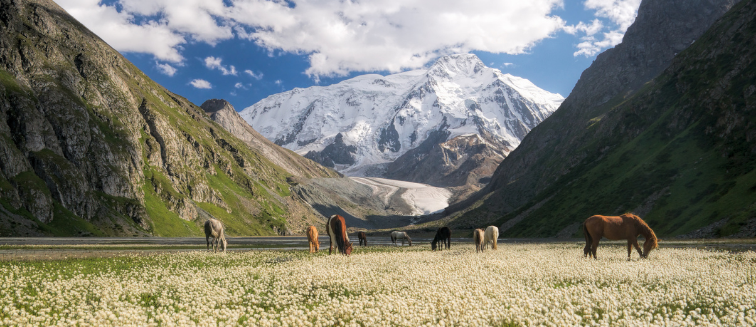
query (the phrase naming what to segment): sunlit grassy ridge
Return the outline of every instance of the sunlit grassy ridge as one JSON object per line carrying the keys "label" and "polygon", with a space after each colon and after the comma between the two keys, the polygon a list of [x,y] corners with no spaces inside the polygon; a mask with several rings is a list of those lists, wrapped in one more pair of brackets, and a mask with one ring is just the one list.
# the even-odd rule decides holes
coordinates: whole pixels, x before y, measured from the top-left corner
{"label": "sunlit grassy ridge", "polygon": [[0,263],[0,324],[65,325],[233,325],[240,324],[260,326],[414,326],[425,325],[486,326],[577,325],[683,325],[687,324],[752,325],[756,323],[756,255],[750,252],[735,254],[688,249],[659,249],[647,260],[627,261],[624,247],[601,247],[598,261],[583,259],[580,245],[570,244],[531,245],[503,245],[498,250],[476,255],[470,245],[454,246],[452,251],[431,252],[425,247],[400,248],[386,247],[358,248],[351,257],[328,256],[326,251],[311,255],[303,251],[287,252],[278,251],[231,253],[215,255],[202,251],[141,257],[12,263]]}

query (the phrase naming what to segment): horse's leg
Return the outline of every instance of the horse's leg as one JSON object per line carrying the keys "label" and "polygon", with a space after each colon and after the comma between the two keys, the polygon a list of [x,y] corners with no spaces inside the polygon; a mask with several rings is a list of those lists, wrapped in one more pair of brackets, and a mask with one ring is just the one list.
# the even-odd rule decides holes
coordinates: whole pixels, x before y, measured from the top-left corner
{"label": "horse's leg", "polygon": [[599,242],[600,237],[595,237],[593,240],[591,247],[591,251],[594,259],[597,259],[597,254],[596,256],[597,249]]}
{"label": "horse's leg", "polygon": [[206,236],[207,249],[209,252],[210,247],[210,243],[209,236]]}
{"label": "horse's leg", "polygon": [[[639,254],[641,258],[643,258],[643,254],[642,250],[639,245],[637,241],[637,238],[635,238],[631,240],[633,245]],[[630,253],[631,251],[629,247],[631,246],[629,244],[628,246],[628,258],[630,257]]]}
{"label": "horse's leg", "polygon": [[329,242],[330,240],[329,247],[329,255],[333,254],[332,253],[333,247],[333,237],[329,237]]}
{"label": "horse's leg", "polygon": [[628,239],[627,246],[628,257],[628,261],[630,261],[631,260],[630,255],[631,255],[632,247],[631,241],[632,240]]}

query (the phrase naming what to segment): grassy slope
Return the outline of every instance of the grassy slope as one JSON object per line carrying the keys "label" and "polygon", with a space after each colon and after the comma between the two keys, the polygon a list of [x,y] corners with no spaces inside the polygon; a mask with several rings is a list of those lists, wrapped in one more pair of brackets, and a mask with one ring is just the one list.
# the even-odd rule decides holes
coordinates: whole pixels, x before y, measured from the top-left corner
{"label": "grassy slope", "polygon": [[[290,195],[286,179],[290,174],[272,163],[208,118],[204,111],[183,98],[167,91],[106,45],[69,16],[52,12],[51,16],[62,26],[73,27],[67,31],[73,38],[64,42],[44,33],[8,31],[19,35],[17,46],[34,55],[38,67],[44,67],[44,72],[25,71],[27,79],[40,79],[55,83],[53,88],[87,111],[90,117],[77,117],[83,121],[89,118],[89,126],[102,135],[101,141],[106,143],[108,148],[126,159],[132,153],[141,153],[141,169],[144,177],[135,188],[144,194],[144,200],[114,197],[95,190],[93,193],[110,217],[86,221],[55,201],[53,220],[47,224],[41,223],[24,208],[14,208],[8,199],[0,198],[0,203],[9,211],[34,221],[42,233],[50,235],[124,235],[123,225],[142,229],[120,210],[126,204],[136,204],[146,210],[148,227],[144,232],[157,236],[197,236],[202,234],[200,221],[186,221],[170,209],[172,203],[183,201],[195,204],[228,225],[229,235],[270,235],[274,233],[273,228],[286,229],[287,219],[293,215],[285,198]],[[86,100],[90,96],[96,99],[100,95],[116,99],[128,98],[112,77],[115,73],[125,84],[131,98],[140,99],[149,111],[163,120],[178,138],[174,141],[195,152],[194,161],[188,159],[184,165],[156,166],[148,159],[148,143],[157,144],[156,138],[139,125],[132,126],[139,114],[136,108],[95,105]],[[0,96],[8,98],[24,98],[39,104],[37,90],[23,86],[12,73],[0,68]],[[79,74],[72,60],[83,51],[95,69],[82,80],[85,86],[84,96],[63,86],[59,78]],[[19,185],[38,189],[45,194],[50,194],[48,187],[32,170],[7,179],[0,176],[0,191]],[[209,186],[227,206],[229,211],[211,203],[195,202],[190,199],[190,193],[202,184]],[[67,169],[74,169],[67,159],[43,149],[44,160],[55,160]],[[49,58],[45,48],[37,48],[37,43],[49,46],[53,44],[64,57]],[[37,26],[26,17],[20,17],[25,22],[21,28],[33,29]],[[2,138],[0,142],[6,142],[9,148],[16,150],[13,140]],[[42,41],[25,42],[27,33]],[[167,153],[183,160],[182,153]],[[142,133],[140,137],[129,137],[134,132]],[[28,8],[24,11],[29,16],[32,10]],[[115,59],[97,60],[106,57]]]}
{"label": "grassy slope", "polygon": [[[526,205],[496,221],[497,225],[513,218],[547,199],[541,207],[530,212],[525,219],[506,232],[506,236],[554,236],[562,229],[595,214],[615,214],[642,209],[644,203],[651,208],[645,218],[659,235],[675,235],[687,233],[723,219],[728,219],[728,223],[717,231],[718,236],[727,236],[738,232],[748,219],[756,216],[756,179],[752,135],[754,128],[750,122],[756,122],[753,91],[746,100],[747,91],[756,83],[756,69],[751,48],[755,47],[756,23],[753,19],[754,1],[743,1],[685,52],[679,55],[672,67],[627,100],[600,108],[586,129],[584,136],[588,141],[581,150],[590,154],[583,162]],[[737,117],[740,121],[727,125],[729,117]],[[581,235],[576,227],[574,236]],[[607,146],[609,151],[601,152]]]}

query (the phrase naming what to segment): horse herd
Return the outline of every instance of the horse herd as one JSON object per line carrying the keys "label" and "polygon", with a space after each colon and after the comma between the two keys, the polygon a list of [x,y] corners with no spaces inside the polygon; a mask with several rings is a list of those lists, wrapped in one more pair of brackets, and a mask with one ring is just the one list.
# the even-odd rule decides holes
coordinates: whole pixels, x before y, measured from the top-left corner
{"label": "horse herd", "polygon": [[[631,213],[626,213],[619,216],[608,216],[594,215],[585,220],[582,227],[586,243],[583,256],[596,258],[596,251],[600,239],[604,237],[610,240],[627,240],[628,260],[630,260],[633,246],[642,258],[647,258],[649,253],[658,246],[658,241],[652,229],[639,217]],[[332,215],[326,223],[326,229],[330,239],[329,254],[333,254],[335,242],[337,252],[349,256],[354,248],[347,235],[344,217],[337,215]],[[222,223],[215,219],[209,219],[204,225],[208,251],[212,243],[214,253],[220,249],[225,252],[227,244]],[[475,229],[473,233],[473,239],[476,246],[476,252],[482,252],[490,246],[493,250],[497,250],[497,241],[499,234],[498,228],[494,226],[489,226],[485,229]],[[447,227],[441,227],[437,231],[431,245],[432,250],[450,249],[451,241],[451,230]],[[318,231],[315,226],[309,226],[306,231],[310,253],[319,251]],[[392,243],[398,246],[397,241],[403,246],[405,241],[412,247],[412,240],[406,232],[394,231],[390,235]],[[365,232],[358,232],[359,246],[367,246],[367,236]],[[645,239],[643,250],[642,251],[636,239],[641,234]]]}

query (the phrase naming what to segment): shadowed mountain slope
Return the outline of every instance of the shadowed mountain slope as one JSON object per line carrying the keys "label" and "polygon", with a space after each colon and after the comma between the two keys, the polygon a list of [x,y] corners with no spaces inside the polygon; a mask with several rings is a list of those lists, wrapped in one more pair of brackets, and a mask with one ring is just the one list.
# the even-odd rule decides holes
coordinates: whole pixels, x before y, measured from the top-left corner
{"label": "shadowed mountain slope", "polygon": [[[620,214],[629,210],[640,214],[662,235],[686,234],[717,222],[723,225],[708,235],[733,235],[745,230],[753,214],[754,184],[753,160],[754,156],[754,71],[754,1],[743,1],[702,35],[715,20],[732,5],[732,1],[667,1],[647,0],[642,3],[635,23],[628,30],[622,44],[600,55],[591,67],[585,71],[572,93],[552,116],[536,127],[497,169],[489,186],[465,205],[477,200],[472,206],[449,208],[456,225],[471,227],[492,222],[501,225],[502,234],[510,236],[567,236],[576,234],[580,222],[592,214]],[[645,83],[666,67],[665,71],[649,83]]]}

